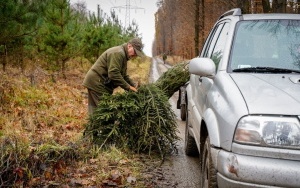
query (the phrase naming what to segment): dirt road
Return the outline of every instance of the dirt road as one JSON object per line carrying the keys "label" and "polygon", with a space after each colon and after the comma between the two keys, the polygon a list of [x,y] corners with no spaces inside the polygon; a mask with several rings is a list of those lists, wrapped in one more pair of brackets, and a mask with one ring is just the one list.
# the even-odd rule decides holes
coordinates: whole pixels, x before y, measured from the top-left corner
{"label": "dirt road", "polygon": [[[161,177],[156,182],[158,187],[167,188],[178,188],[200,188],[200,163],[199,158],[186,156],[184,152],[184,145],[185,125],[185,121],[181,121],[180,116],[180,111],[176,107],[178,95],[177,91],[169,100],[173,110],[177,116],[177,121],[179,133],[178,133],[181,139],[178,143],[178,153],[175,153],[167,157],[165,161],[159,169],[154,169],[160,173],[161,173]],[[152,63],[152,83],[164,72],[169,68],[169,65],[163,63],[161,59],[157,58],[153,58]]]}

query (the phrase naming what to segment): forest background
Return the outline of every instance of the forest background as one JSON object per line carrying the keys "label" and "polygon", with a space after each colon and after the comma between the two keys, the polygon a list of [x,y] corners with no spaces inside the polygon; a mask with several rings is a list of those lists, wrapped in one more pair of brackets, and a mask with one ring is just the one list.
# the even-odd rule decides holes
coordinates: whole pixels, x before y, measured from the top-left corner
{"label": "forest background", "polygon": [[[21,186],[25,187],[47,185],[58,185],[66,187],[77,185],[81,186],[111,184],[123,185],[132,183],[139,187],[145,186],[148,180],[141,173],[144,163],[140,156],[122,151],[112,147],[106,151],[100,151],[97,147],[79,139],[82,135],[87,118],[86,107],[86,91],[81,85],[84,75],[100,54],[110,47],[127,42],[131,37],[140,36],[138,26],[134,21],[126,28],[121,25],[117,16],[112,12],[110,16],[102,17],[98,14],[89,14],[83,2],[72,5],[66,0],[7,0],[0,2],[0,62],[2,66],[0,72],[0,175],[0,186]],[[184,1],[164,0],[157,0],[158,11],[155,16],[155,40],[152,47],[152,56],[159,56],[166,52],[168,56],[167,63],[174,64],[184,59],[190,59],[198,55],[210,30],[215,22],[222,13],[233,8],[240,7],[244,13],[270,13],[274,12],[299,14],[299,0],[273,0],[271,4],[269,0],[188,0]],[[135,81],[143,84],[148,82],[151,61],[150,57],[142,59],[136,59],[129,64],[129,73]]]}
{"label": "forest background", "polygon": [[243,14],[250,13],[248,14],[257,13],[289,13],[300,14],[300,0],[188,0],[184,1],[162,0],[158,2],[159,8],[155,16],[155,40],[152,46],[152,52],[153,56],[160,55],[164,53],[171,57],[179,57],[182,59],[190,59],[197,56],[201,50],[210,30],[219,17],[225,12],[229,10],[237,7],[241,8]]}
{"label": "forest background", "polygon": [[[36,1],[27,0],[17,1],[11,0],[0,2],[0,34],[0,61],[4,72],[7,64],[13,64],[19,66],[23,71],[27,64],[26,61],[34,62],[35,65],[44,64],[51,73],[59,71],[64,75],[67,62],[71,59],[78,57],[94,62],[100,54],[108,48],[125,42],[134,36],[140,36],[138,25],[134,21],[127,27],[123,27],[118,17],[112,11],[110,16],[97,13],[90,14],[86,7],[84,1],[79,1],[71,6],[68,0],[34,0]],[[158,10],[155,15],[155,37],[152,47],[152,56],[156,56],[165,53],[170,56],[179,56],[186,59],[190,59],[198,55],[210,30],[215,22],[221,14],[233,8],[240,7],[243,13],[300,13],[300,0],[189,0],[185,1],[161,0],[157,0]]]}

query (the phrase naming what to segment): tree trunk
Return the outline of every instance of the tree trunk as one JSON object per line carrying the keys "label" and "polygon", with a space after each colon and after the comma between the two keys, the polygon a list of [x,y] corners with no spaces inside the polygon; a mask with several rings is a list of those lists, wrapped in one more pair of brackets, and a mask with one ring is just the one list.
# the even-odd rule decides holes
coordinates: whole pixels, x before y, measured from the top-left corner
{"label": "tree trunk", "polygon": [[264,0],[262,1],[263,7],[263,11],[264,13],[268,13],[271,12],[271,9],[269,0]]}
{"label": "tree trunk", "polygon": [[199,41],[200,25],[200,0],[195,0],[195,35],[194,39],[195,43],[194,46],[195,44],[195,55],[198,56],[199,52]]}
{"label": "tree trunk", "polygon": [[23,44],[18,48],[20,48],[18,56],[19,61],[19,65],[21,69],[21,71],[23,74],[25,69],[24,60],[24,45]]}
{"label": "tree trunk", "polygon": [[246,0],[237,0],[237,6],[241,8],[243,14],[251,13],[250,12],[250,4],[249,0],[244,1]]}
{"label": "tree trunk", "polygon": [[66,69],[66,64],[67,60],[62,60],[62,67],[61,65],[62,68],[61,69],[64,80],[65,79],[67,78],[65,73]]}
{"label": "tree trunk", "polygon": [[199,20],[199,31],[200,29],[201,33],[199,33],[201,38],[198,40],[200,40],[199,49],[199,54],[202,49],[204,44],[205,38],[205,25],[204,27],[205,21],[204,22],[205,18],[205,10],[204,1],[206,0],[200,0],[200,4],[199,15],[202,17]]}
{"label": "tree trunk", "polygon": [[4,52],[2,62],[2,68],[4,72],[6,71],[7,59],[7,48],[5,44],[4,47]]}
{"label": "tree trunk", "polygon": [[285,13],[286,11],[286,0],[273,0],[272,7],[273,14],[274,13]]}

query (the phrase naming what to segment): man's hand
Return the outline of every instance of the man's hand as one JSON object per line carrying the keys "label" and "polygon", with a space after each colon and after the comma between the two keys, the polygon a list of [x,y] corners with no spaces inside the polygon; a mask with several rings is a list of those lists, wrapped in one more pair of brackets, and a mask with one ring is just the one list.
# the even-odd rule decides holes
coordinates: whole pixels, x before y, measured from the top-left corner
{"label": "man's hand", "polygon": [[130,85],[130,90],[136,92],[137,92],[137,89],[135,87],[131,86]]}

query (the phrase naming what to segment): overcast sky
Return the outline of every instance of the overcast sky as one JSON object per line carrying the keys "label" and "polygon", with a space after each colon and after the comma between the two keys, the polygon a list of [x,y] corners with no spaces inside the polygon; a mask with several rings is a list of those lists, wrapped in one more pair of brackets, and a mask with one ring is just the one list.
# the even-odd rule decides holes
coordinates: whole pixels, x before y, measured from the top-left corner
{"label": "overcast sky", "polygon": [[[139,27],[139,32],[142,37],[142,41],[145,45],[143,50],[147,56],[152,56],[152,43],[154,39],[155,31],[155,19],[154,15],[157,10],[156,4],[157,0],[79,0],[81,2],[86,2],[87,9],[93,12],[97,13],[97,6],[100,5],[100,7],[106,14],[110,15],[110,10],[114,9],[122,23],[125,25],[126,7],[129,14],[130,18],[129,24],[133,20],[135,20]],[[73,3],[78,2],[78,0],[71,0],[70,2]]]}

